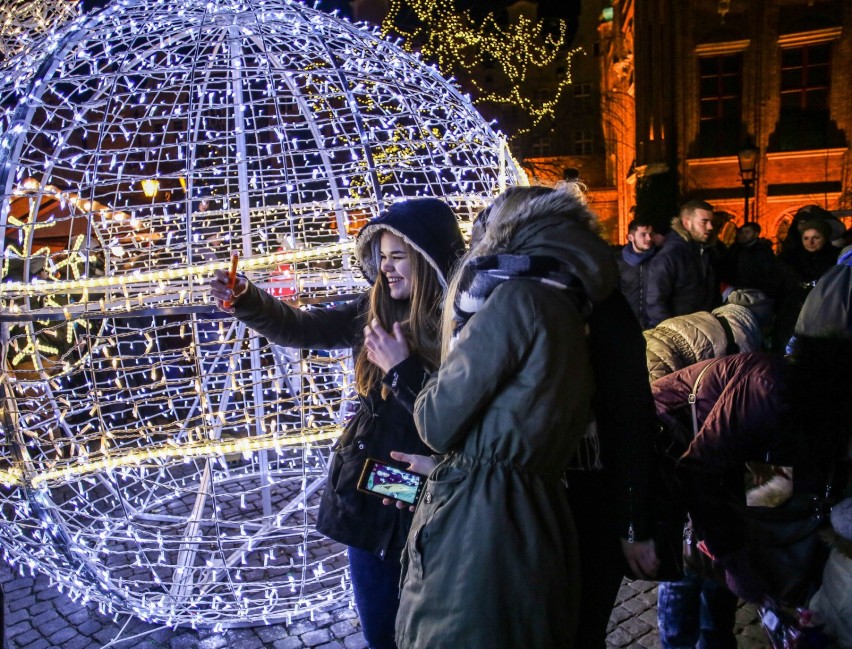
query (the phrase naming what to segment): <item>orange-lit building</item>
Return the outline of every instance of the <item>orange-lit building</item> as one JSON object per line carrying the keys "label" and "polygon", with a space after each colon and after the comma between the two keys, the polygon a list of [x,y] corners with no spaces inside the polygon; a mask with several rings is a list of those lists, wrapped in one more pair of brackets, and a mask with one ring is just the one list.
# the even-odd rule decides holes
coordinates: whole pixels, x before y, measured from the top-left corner
{"label": "orange-lit building", "polygon": [[624,196],[619,193],[617,179],[620,171],[626,176],[627,169],[621,170],[617,161],[625,159],[632,160],[633,128],[629,131],[630,155],[620,155],[620,127],[614,122],[620,122],[625,116],[617,111],[617,104],[612,103],[615,112],[608,115],[602,112],[602,107],[607,105],[604,97],[607,90],[602,78],[608,71],[602,70],[598,26],[601,21],[602,12],[608,4],[607,0],[584,0],[581,4],[577,31],[572,46],[583,50],[571,59],[570,71],[572,83],[558,107],[556,118],[551,122],[549,132],[532,134],[532,146],[520,147],[520,158],[533,183],[550,184],[563,178],[578,179],[588,187],[589,203],[601,220],[605,235],[613,241],[617,240],[620,229],[620,214],[630,206],[622,206]]}
{"label": "orange-lit building", "polygon": [[[847,78],[852,62],[852,4],[843,0],[692,0],[614,0],[599,24],[603,122],[609,157],[615,159],[619,206],[619,239],[623,241],[630,214],[629,198],[636,197],[636,214],[664,224],[681,198],[700,197],[712,203],[720,215],[723,238],[748,215],[762,226],[764,236],[774,240],[783,236],[796,208],[815,203],[852,222],[852,178],[850,174],[849,136],[852,131],[852,89]],[[758,149],[756,175],[748,209],[737,154],[750,143]],[[635,155],[625,174],[631,150],[631,126]]]}

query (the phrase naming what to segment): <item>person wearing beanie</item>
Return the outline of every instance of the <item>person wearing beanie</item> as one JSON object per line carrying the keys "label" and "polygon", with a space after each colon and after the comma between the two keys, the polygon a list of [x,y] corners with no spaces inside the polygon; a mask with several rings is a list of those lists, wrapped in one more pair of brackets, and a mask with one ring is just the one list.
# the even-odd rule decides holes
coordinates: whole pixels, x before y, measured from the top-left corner
{"label": "person wearing beanie", "polygon": [[781,253],[779,268],[783,278],[783,288],[777,314],[773,339],[773,351],[782,351],[793,332],[794,325],[804,302],[817,280],[836,263],[840,250],[830,245],[831,228],[823,218],[802,223],[800,232],[801,246]]}
{"label": "person wearing beanie", "polygon": [[852,498],[847,498],[833,507],[830,514],[831,528],[826,530],[825,537],[832,549],[823,572],[822,585],[810,601],[809,609],[816,614],[816,622],[825,624],[823,631],[833,638],[840,649],[852,649]]}
{"label": "person wearing beanie", "polygon": [[[415,395],[440,362],[440,309],[451,269],[465,247],[454,212],[441,200],[427,198],[399,201],[364,226],[356,239],[355,256],[370,288],[354,300],[325,308],[298,309],[281,302],[242,276],[229,288],[227,271],[217,271],[208,286],[220,309],[231,313],[269,341],[282,346],[307,349],[351,349],[355,364],[355,386],[359,395],[359,408],[336,443],[317,518],[317,531],[347,546],[352,587],[364,637],[370,649],[393,649],[400,574],[400,559],[413,516],[408,510],[384,506],[380,499],[360,491],[355,487],[368,457],[393,464],[390,451],[427,455],[433,451],[419,437],[411,414]],[[378,329],[388,333],[378,347],[365,342]]]}

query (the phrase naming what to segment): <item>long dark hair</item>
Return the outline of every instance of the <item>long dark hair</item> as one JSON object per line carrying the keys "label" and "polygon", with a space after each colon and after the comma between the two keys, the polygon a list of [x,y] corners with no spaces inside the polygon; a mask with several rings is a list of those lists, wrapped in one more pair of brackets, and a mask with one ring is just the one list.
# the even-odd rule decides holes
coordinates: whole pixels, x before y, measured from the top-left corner
{"label": "long dark hair", "polygon": [[[436,370],[440,361],[440,309],[443,293],[435,268],[416,250],[404,242],[405,248],[408,254],[411,271],[411,297],[407,300],[396,300],[390,297],[389,288],[384,274],[379,271],[374,285],[371,289],[367,323],[375,318],[386,331],[391,332],[393,323],[398,322],[402,325],[411,353],[417,355],[429,370]],[[355,360],[355,384],[358,394],[365,395],[379,386],[384,376],[384,371],[368,359],[366,349],[362,347]],[[382,395],[385,399],[389,392],[383,385]]]}

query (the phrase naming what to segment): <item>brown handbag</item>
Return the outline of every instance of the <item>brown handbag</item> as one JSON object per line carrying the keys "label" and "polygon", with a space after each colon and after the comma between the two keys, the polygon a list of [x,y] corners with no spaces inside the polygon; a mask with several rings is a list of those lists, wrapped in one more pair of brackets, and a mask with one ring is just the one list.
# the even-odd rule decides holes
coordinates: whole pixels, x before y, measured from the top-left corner
{"label": "brown handbag", "polygon": [[[791,606],[804,605],[818,587],[829,549],[821,540],[818,532],[828,524],[827,499],[806,494],[795,494],[785,503],[777,507],[743,506],[743,519],[745,523],[745,547],[752,565],[768,585],[768,593],[778,601]],[[683,557],[685,571],[725,584],[725,574],[720,565],[705,550],[688,522],[684,532]]]}

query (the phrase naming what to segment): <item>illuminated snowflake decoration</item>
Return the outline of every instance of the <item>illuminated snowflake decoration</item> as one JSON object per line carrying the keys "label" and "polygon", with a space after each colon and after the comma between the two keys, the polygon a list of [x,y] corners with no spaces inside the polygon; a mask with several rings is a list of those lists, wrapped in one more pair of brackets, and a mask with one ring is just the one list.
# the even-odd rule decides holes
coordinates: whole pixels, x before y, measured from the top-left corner
{"label": "illuminated snowflake decoration", "polygon": [[60,25],[71,20],[79,15],[78,3],[74,0],[7,0],[0,3],[0,61],[7,59],[28,48],[41,37]]}
{"label": "illuminated snowflake decoration", "polygon": [[238,251],[241,270],[273,294],[299,304],[335,302],[366,287],[353,268],[352,237],[360,225],[396,200],[423,195],[444,197],[464,222],[504,186],[525,182],[500,138],[457,91],[432,68],[374,34],[298,3],[225,0],[128,0],[67,24],[19,62],[0,90],[0,222],[4,238],[0,312],[3,345],[0,545],[8,562],[22,570],[42,570],[79,599],[169,625],[224,627],[286,620],[349,596],[348,568],[341,547],[316,533],[313,526],[331,447],[351,411],[351,363],[344,353],[285,349],[272,345],[211,306],[203,284]]}

